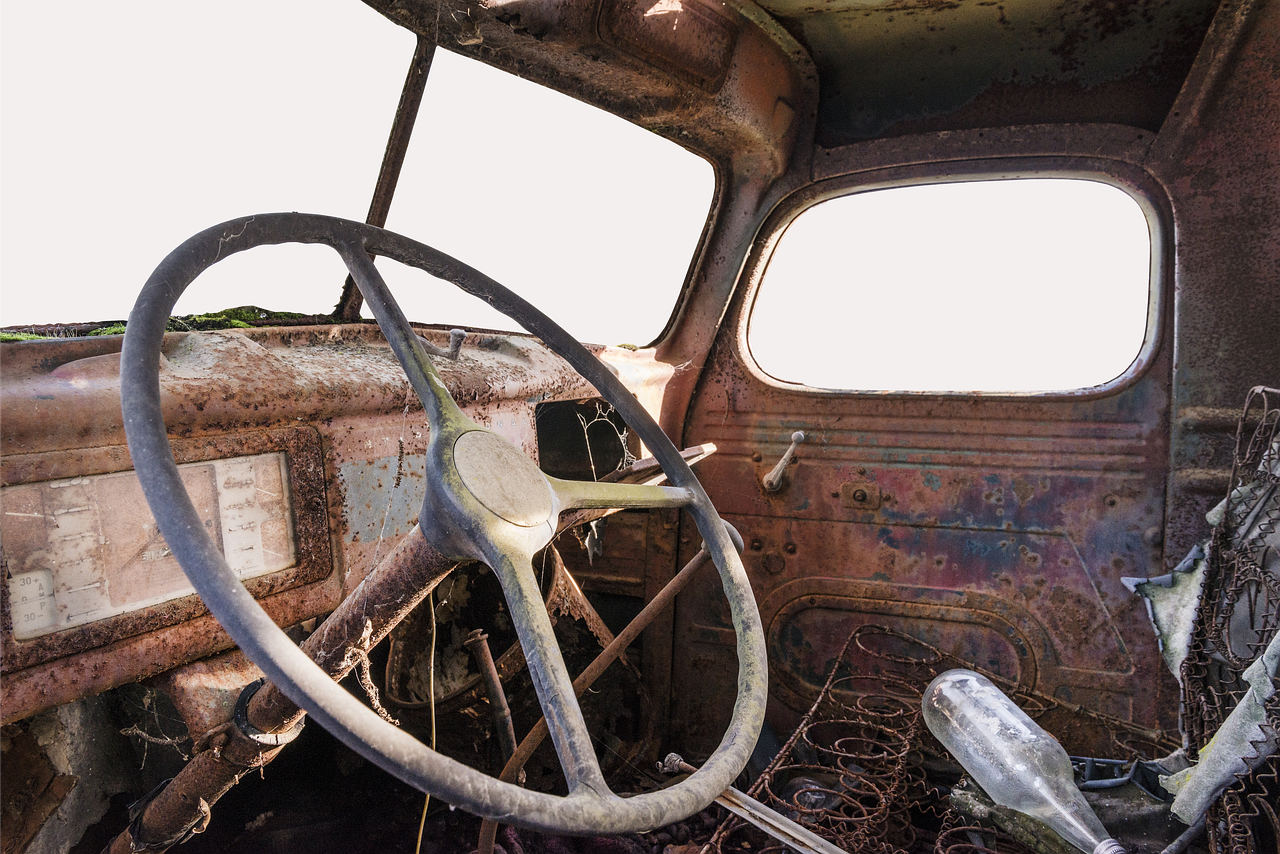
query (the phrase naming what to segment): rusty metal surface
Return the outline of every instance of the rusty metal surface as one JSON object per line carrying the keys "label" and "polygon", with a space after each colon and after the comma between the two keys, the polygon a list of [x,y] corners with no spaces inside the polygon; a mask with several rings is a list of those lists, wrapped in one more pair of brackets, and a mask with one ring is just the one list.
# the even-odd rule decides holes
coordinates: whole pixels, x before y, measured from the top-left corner
{"label": "rusty metal surface", "polygon": [[[248,581],[247,587],[257,596],[270,596],[305,584],[316,584],[331,574],[332,568],[320,435],[308,427],[175,441],[175,456],[182,463],[239,457],[281,450],[287,454],[293,531],[299,558],[292,567]],[[1,672],[7,674],[71,654],[115,643],[123,639],[172,626],[208,613],[195,594],[78,627],[22,641],[13,640],[7,581],[0,589],[1,613],[5,641]],[[90,475],[126,469],[130,466],[126,447],[89,448],[75,455],[59,451],[0,457],[0,473],[7,484]],[[139,526],[154,525],[153,519],[138,519]],[[310,617],[312,613],[290,620],[288,625]]]}
{"label": "rusty metal surface", "polygon": [[[158,675],[172,668],[227,649],[234,644],[212,616],[206,614],[168,628],[160,629],[3,675],[0,679],[4,702],[0,715],[0,724],[20,720],[38,711],[97,694],[120,685]],[[327,613],[339,602],[339,592],[331,579],[258,599],[265,611],[281,625],[288,625]]]}
{"label": "rusty metal surface", "polygon": [[[424,244],[366,225],[317,215],[262,214],[209,227],[169,254],[149,279],[135,307],[121,357],[122,403],[131,451],[160,526],[203,599],[250,657],[347,743],[402,780],[480,814],[510,816],[527,827],[573,833],[622,832],[682,818],[705,805],[745,766],[764,716],[766,660],[759,618],[743,569],[713,506],[672,444],[619,380],[560,328],[518,296],[469,267]],[[541,704],[555,724],[551,729],[570,792],[565,799],[542,796],[479,775],[400,735],[383,712],[381,720],[327,680],[314,678],[315,666],[258,610],[201,526],[170,453],[159,372],[168,315],[182,290],[211,263],[256,246],[289,242],[328,244],[338,251],[358,282],[427,413],[430,427],[427,493],[419,520],[425,535],[449,555],[481,557],[501,581]],[[550,541],[543,529],[515,530],[526,517],[509,522],[465,478],[462,450],[496,447],[541,499],[527,525],[546,525],[555,506],[684,507],[696,522],[720,572],[739,639],[739,687],[725,740],[698,772],[677,787],[624,800],[595,801],[607,788],[580,711],[566,690],[571,687],[529,566],[536,549]],[[582,484],[583,499],[563,482],[548,481],[516,448],[496,434],[481,430],[462,413],[366,253],[377,252],[416,266],[486,300],[537,334],[604,394],[660,460],[674,487]],[[498,489],[492,459],[478,472]]]}
{"label": "rusty metal surface", "polygon": [[1173,376],[1173,436],[1166,560],[1169,570],[1207,533],[1203,514],[1220,499],[1231,466],[1235,412],[1244,393],[1255,385],[1280,385],[1280,335],[1276,335],[1274,319],[1280,316],[1280,291],[1273,272],[1280,267],[1280,162],[1269,153],[1280,148],[1280,82],[1271,59],[1280,51],[1280,6],[1272,2],[1232,2],[1223,3],[1186,84],[1148,159],[1149,168],[1169,187],[1177,209],[1177,266],[1180,272],[1176,316],[1179,357]]}
{"label": "rusty metal surface", "polygon": [[[1179,97],[1172,101],[1207,18],[1208,4],[1169,3],[1174,16],[1138,35],[1165,50],[1143,76],[1105,65],[1110,47],[1135,34],[1134,16],[1155,3],[1098,16],[1096,4],[1063,5],[1082,18],[1040,36],[1063,41],[1050,75],[1037,80],[991,80],[967,101],[955,92],[982,80],[968,73],[951,86],[934,116],[911,115],[928,97],[911,96],[877,115],[824,116],[827,144],[839,122],[891,121],[886,134],[916,134],[817,152],[816,175],[827,179],[876,166],[884,181],[954,176],[969,158],[1049,169],[1049,160],[1019,161],[1023,153],[1059,157],[1054,168],[1093,167],[1099,153],[1149,172],[1168,195],[1177,248],[1177,311],[1165,305],[1167,346],[1147,365],[1151,382],[1091,401],[1005,404],[880,401],[862,408],[826,398],[811,405],[757,386],[717,361],[688,423],[684,416],[747,244],[778,192],[767,185],[786,158],[788,129],[765,128],[793,93],[801,164],[817,75],[798,83],[728,79],[714,107],[638,60],[597,55],[598,24],[587,4],[466,4],[445,22],[453,42],[489,61],[592,94],[598,102],[673,136],[684,123],[724,171],[722,203],[692,271],[692,287],[660,351],[621,357],[651,384],[634,386],[671,434],[714,438],[725,448],[708,490],[731,506],[756,550],[746,560],[758,595],[768,604],[771,652],[788,663],[774,687],[792,715],[800,711],[850,619],[893,619],[895,629],[929,638],[960,658],[979,656],[1012,679],[1046,681],[1075,692],[1084,678],[1056,660],[1068,635],[1067,658],[1105,665],[1096,701],[1136,716],[1134,689],[1148,679],[1152,645],[1130,632],[1137,619],[1115,580],[1176,561],[1204,533],[1203,512],[1221,496],[1230,468],[1234,403],[1250,384],[1275,381],[1280,341],[1266,326],[1280,311],[1272,273],[1280,264],[1277,141],[1277,5],[1227,0]],[[194,437],[281,424],[297,416],[323,424],[336,564],[349,590],[408,527],[382,489],[412,482],[420,411],[401,416],[406,390],[376,334],[338,328],[246,337],[265,349],[242,401],[226,382],[210,396],[181,389],[188,376],[171,377]],[[0,410],[6,484],[10,465],[22,466],[21,480],[55,476],[37,454],[65,449],[87,468],[121,470],[118,417],[95,386],[110,381],[113,341],[3,346],[5,401]],[[213,647],[224,640],[197,619],[171,648],[121,642],[69,667],[60,685],[46,669],[38,701],[31,682],[5,684],[6,715],[14,697],[29,708],[115,683],[95,670],[117,656],[141,655],[136,673],[154,672],[166,655],[190,656],[199,630]],[[730,689],[723,619],[692,597],[681,609],[679,686],[697,681],[710,698]],[[861,426],[797,464],[794,481],[773,503],[751,491],[760,471],[751,454],[777,455],[779,430],[810,429],[843,418]],[[671,514],[653,512],[624,541],[645,555],[608,582],[620,593],[652,592],[675,567],[676,529]],[[871,28],[900,13],[893,30],[996,13],[952,4],[888,4],[867,15]],[[527,427],[531,417],[519,381],[508,399],[464,378],[462,393]],[[422,31],[441,15],[433,4],[380,2],[372,5]],[[272,613],[296,616],[337,599],[344,587],[334,581]],[[777,59],[794,49],[782,37],[764,45],[753,30],[735,50],[740,70],[753,49]],[[245,368],[233,343],[212,358],[209,375]],[[1168,679],[1157,675],[1148,703],[1169,721]],[[782,10],[816,29],[824,12],[852,17],[848,9]],[[845,500],[850,483],[878,489],[882,503]],[[253,389],[291,392],[280,408],[264,407]],[[178,368],[199,371],[202,354],[177,350]],[[1011,122],[1063,122],[1128,124],[1009,128]],[[645,671],[660,681],[664,660],[646,647]],[[715,710],[679,700],[677,720]],[[38,383],[11,373],[24,362],[44,376]],[[54,377],[73,352],[87,359]],[[757,413],[720,427],[725,414]],[[751,167],[726,166],[740,152]],[[790,187],[809,179],[798,165]],[[984,41],[959,43],[963,55]]]}
{"label": "rusty metal surface", "polygon": [[[1167,444],[1158,427],[1163,421],[1160,364],[1168,365],[1167,351],[1128,389],[1095,400],[925,399],[804,393],[755,383],[729,358],[718,359],[689,436],[716,442],[720,452],[704,464],[704,479],[725,514],[752,544],[744,558],[769,632],[776,720],[790,720],[808,701],[801,684],[813,685],[853,624],[894,619],[896,626],[958,655],[1035,685],[1048,694],[1170,729],[1176,722],[1176,687],[1163,671],[1143,605],[1125,589],[1120,577],[1158,572]],[[692,664],[677,664],[675,684],[706,686],[706,672],[722,669],[723,620],[714,610],[687,608],[677,632],[697,652]],[[771,496],[759,488],[759,477],[782,452],[796,428],[807,434],[783,491]],[[675,720],[713,723],[715,702],[689,700]],[[844,486],[864,483],[879,491],[879,504],[846,501]],[[700,742],[700,723],[686,723],[683,734]]]}
{"label": "rusty metal surface", "polygon": [[[1174,268],[1168,243],[1157,236],[1154,245],[1159,274],[1152,309],[1159,319],[1136,366],[1119,385],[1056,396],[860,395],[783,386],[752,369],[743,334],[746,310],[768,254],[759,252],[749,260],[740,291],[687,425],[687,441],[715,441],[721,452],[706,464],[707,488],[753,546],[746,559],[776,657],[774,721],[793,720],[807,700],[803,689],[834,655],[851,625],[893,617],[897,626],[970,660],[986,662],[1013,678],[1030,678],[1048,693],[1168,728],[1176,721],[1176,687],[1162,671],[1143,607],[1120,582],[1122,576],[1157,573],[1161,565],[1168,420]],[[1065,172],[1105,175],[1146,197],[1153,222],[1170,228],[1173,215],[1166,188],[1144,166],[1153,134],[1131,128],[1068,126],[935,134],[862,143],[820,153],[814,168],[824,181],[796,193],[765,227],[782,228],[794,210],[833,193],[966,174]],[[676,634],[696,650],[689,664],[676,663],[675,685],[707,685],[702,673],[725,668],[721,615],[684,608]],[[807,434],[781,492],[770,497],[757,485],[797,429]],[[689,699],[672,719],[696,722],[714,719],[714,703]],[[700,743],[699,723],[688,723],[682,732]]]}
{"label": "rusty metal surface", "polygon": [[[165,360],[162,376],[166,410],[177,438],[320,421],[341,416],[384,414],[404,410],[407,386],[404,374],[376,327],[360,324],[167,334],[165,338]],[[0,446],[5,456],[97,446],[123,446],[124,436],[119,408],[119,337],[103,343],[36,341],[0,345],[0,374],[5,388],[0,404]],[[442,374],[463,406],[480,407],[499,401],[591,396],[590,387],[547,349],[525,335],[475,335],[456,362],[442,362]],[[419,329],[432,343],[448,347],[448,331]],[[420,410],[420,404],[410,400],[411,409]]]}
{"label": "rusty metal surface", "polygon": [[[455,562],[442,557],[415,528],[393,549],[302,645],[302,649],[329,675],[337,681],[358,664],[368,669],[368,653],[417,606],[454,567]],[[249,721],[263,731],[274,732],[290,729],[302,713],[273,685],[269,685],[253,697],[248,709]]]}
{"label": "rusty metal surface", "polygon": [[762,5],[776,15],[811,53],[823,79],[818,138],[826,146],[879,136],[898,136],[922,131],[1047,123],[1115,122],[1156,131],[1172,106],[1218,3],[1214,0],[1104,4],[1085,2],[1024,2],[995,5],[905,0],[878,3],[844,2],[802,3],[795,0],[765,0]]}
{"label": "rusty metal surface", "polygon": [[[416,528],[386,557],[353,594],[302,644],[302,649],[335,680],[362,664],[367,678],[368,652],[451,571],[453,564],[428,545]],[[197,739],[194,759],[152,799],[110,847],[110,851],[128,851],[138,843],[149,846],[147,850],[165,851],[193,827],[207,824],[212,806],[247,770],[268,764],[283,747],[260,744],[224,720]],[[291,733],[301,721],[304,713],[272,684],[267,684],[250,697],[245,716],[249,725],[264,733]],[[169,683],[177,695],[175,703],[180,709],[203,705],[203,690],[182,696],[181,688],[192,686],[191,680]],[[232,678],[246,670],[233,664]]]}
{"label": "rusty metal surface", "polygon": [[[416,401],[406,414],[408,384],[377,329],[362,325],[170,334],[166,389],[176,418],[173,444],[180,463],[284,449],[290,460],[296,539],[303,553],[298,566],[248,583],[282,625],[291,625],[330,611],[413,526],[420,502],[425,423]],[[28,342],[2,345],[3,396],[0,400],[0,481],[11,484],[127,470],[132,466],[120,427],[118,392],[118,338]],[[42,709],[157,673],[227,647],[228,641],[195,596],[26,642],[3,644],[5,720],[15,720]],[[473,334],[459,362],[443,363],[445,377],[474,418],[515,441],[536,459],[534,407],[539,400],[592,395],[592,388],[538,343],[523,336]],[[429,339],[447,346],[447,331],[419,329]],[[300,419],[315,426],[297,428]]]}
{"label": "rusty metal surface", "polygon": [[[1179,353],[1204,351],[1201,357],[1176,362],[1183,376],[1207,378],[1196,391],[1207,392],[1211,372],[1241,373],[1245,385],[1265,380],[1261,366],[1280,364],[1274,337],[1238,325],[1239,360],[1226,353],[1211,328],[1232,313],[1242,317],[1274,316],[1275,290],[1255,271],[1275,268],[1274,164],[1230,164],[1230,150],[1203,122],[1179,118],[1176,104],[1160,140],[1136,118],[1125,120],[1136,128],[1077,125],[921,134],[818,151],[816,177],[854,176],[846,186],[879,186],[995,169],[1013,173],[1043,169],[1108,173],[1154,198],[1166,235],[1163,319],[1155,331],[1165,342],[1153,348],[1134,386],[1058,403],[879,399],[852,403],[838,394],[815,398],[752,386],[732,365],[730,335],[702,386],[705,392],[687,426],[686,440],[714,439],[723,449],[710,488],[721,503],[745,514],[744,533],[761,544],[752,575],[761,599],[797,575],[813,574],[862,582],[885,570],[866,563],[877,550],[884,553],[879,531],[888,521],[894,565],[918,574],[937,556],[958,569],[949,582],[914,585],[915,590],[948,589],[1027,601],[1023,571],[1052,587],[1064,572],[1078,580],[1057,594],[1092,603],[1083,610],[1041,605],[1037,621],[1062,633],[1064,618],[1077,621],[1078,658],[1099,658],[1113,675],[1101,684],[1129,683],[1124,692],[1159,708],[1165,726],[1174,718],[1172,686],[1150,663],[1156,658],[1137,611],[1118,583],[1120,575],[1157,574],[1162,561],[1176,563],[1192,540],[1179,530],[1203,513],[1225,472],[1222,447],[1230,429],[1188,409],[1172,439],[1188,450],[1168,459],[1171,407],[1221,407],[1221,389],[1176,403],[1165,389],[1174,370],[1170,343],[1178,333]],[[1262,66],[1275,30],[1273,8],[1253,13],[1256,23],[1239,24],[1243,9],[1229,3],[1219,17],[1235,24],[1236,44],[1210,39],[1196,67],[1214,66],[1217,72],[1194,71],[1180,103],[1216,109],[1191,83],[1240,91],[1225,104],[1244,125],[1214,124],[1223,139],[1274,139],[1274,76]],[[1004,594],[995,578],[980,572],[966,582],[963,571],[983,556],[939,544],[967,539],[961,531],[975,524],[992,532],[1017,531],[1067,545],[1054,564],[1011,571],[1015,586]],[[848,450],[802,448],[794,500],[769,503],[748,486],[760,475],[751,453],[780,454],[788,432],[838,425],[846,438],[835,443]],[[1225,173],[1238,182],[1263,181],[1217,201],[1213,219],[1225,225],[1229,210],[1248,211],[1247,270],[1227,246],[1236,231],[1206,221],[1212,206],[1206,179]],[[905,502],[864,518],[837,503],[844,483],[881,483],[883,492]],[[701,672],[726,666],[718,653],[720,624],[704,615],[696,628],[686,623]],[[1083,445],[1073,451],[1070,434],[1026,436],[1009,422],[1083,426],[1089,422],[1131,432],[1080,434]],[[1089,626],[1111,624],[1138,671],[1082,639]],[[865,525],[870,537],[833,540],[855,556],[856,570],[831,569],[840,558],[823,556],[832,529]],[[1220,160],[1207,174],[1196,173],[1172,154],[1191,145]],[[1046,466],[1051,472],[1043,495],[1061,507],[1025,502],[1020,494]],[[985,468],[967,496],[951,491],[957,482],[938,469],[968,472],[971,463]],[[1183,316],[1183,304],[1212,308],[1213,319]],[[1221,275],[1183,263],[1189,257],[1211,259]],[[1183,202],[1193,185],[1205,202],[1188,213]],[[1165,531],[1165,476],[1172,475],[1169,531]],[[832,634],[814,645],[815,661],[839,641]],[[975,655],[993,647],[978,636],[968,642]],[[1008,541],[1033,555],[1046,555],[1033,543]],[[802,536],[790,520],[813,520]],[[682,717],[697,719],[703,710],[689,706]],[[1160,687],[1153,694],[1137,690],[1145,681]],[[1178,325],[1171,300],[1178,282]],[[1007,649],[1001,654],[1011,667],[1018,657]],[[1177,254],[1166,236],[1179,233]],[[1184,351],[1184,330],[1196,336]],[[1213,441],[1198,439],[1207,424]],[[746,282],[758,273],[749,261]],[[1029,457],[1031,443],[1044,450]],[[826,525],[823,539],[811,534]]]}
{"label": "rusty metal surface", "polygon": [[[654,13],[666,23],[659,37],[634,16],[647,10],[624,3],[612,4],[603,13],[598,3],[585,0],[551,3],[525,0],[496,7],[473,1],[440,6],[429,0],[365,0],[396,23],[445,46],[587,101],[736,167],[767,168],[776,178],[788,161],[802,123],[791,119],[807,110],[812,84],[807,56],[786,31],[752,5],[689,0]],[[676,16],[687,19],[685,26],[669,27]],[[776,110],[778,102],[788,105],[781,117]]]}
{"label": "rusty metal surface", "polygon": [[164,692],[186,725],[187,733],[193,740],[198,740],[205,733],[230,720],[240,693],[246,686],[262,677],[262,672],[237,649],[229,652],[175,668],[155,679],[152,684],[159,690]]}

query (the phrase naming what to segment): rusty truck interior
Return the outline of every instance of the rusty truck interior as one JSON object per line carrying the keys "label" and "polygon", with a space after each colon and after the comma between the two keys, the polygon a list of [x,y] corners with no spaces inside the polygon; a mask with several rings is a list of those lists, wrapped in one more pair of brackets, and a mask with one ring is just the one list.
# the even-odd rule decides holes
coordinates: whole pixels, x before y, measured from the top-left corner
{"label": "rusty truck interior", "polygon": [[[1264,852],[1280,850],[1277,664],[1280,638],[1280,3],[1258,0],[350,0],[360,13],[413,39],[365,222],[314,209],[212,217],[119,301],[129,320],[6,328],[0,348],[0,544],[3,554],[3,852],[627,852],[1068,852],[1068,843],[975,785],[920,719],[926,685],[956,667],[983,674],[1073,756],[1074,784],[1124,851]],[[597,316],[657,312],[649,339],[579,341],[548,306],[493,271],[519,269],[515,229],[492,228],[477,257],[453,257],[426,234],[385,229],[393,201],[430,189],[397,182],[432,72],[459,57],[586,104],[708,167],[713,183],[672,272],[625,278],[674,233],[675,212],[613,228],[620,246],[592,262],[590,288],[570,298]],[[345,273],[310,283],[332,312],[237,309],[196,317],[174,311],[188,285],[292,243],[336,259]],[[503,318],[478,324],[408,297],[418,280],[460,292]],[[645,164],[607,155],[594,180],[605,187]],[[1072,193],[1118,204],[1119,220],[1067,204]],[[466,168],[537,172],[511,137],[511,162]],[[1118,357],[1091,372],[1072,369],[1118,342]],[[905,233],[916,248],[881,252],[888,235]],[[998,194],[978,210],[956,187]],[[1130,246],[1122,259],[1101,250],[1117,234]],[[1010,284],[985,288],[1016,257]]]}

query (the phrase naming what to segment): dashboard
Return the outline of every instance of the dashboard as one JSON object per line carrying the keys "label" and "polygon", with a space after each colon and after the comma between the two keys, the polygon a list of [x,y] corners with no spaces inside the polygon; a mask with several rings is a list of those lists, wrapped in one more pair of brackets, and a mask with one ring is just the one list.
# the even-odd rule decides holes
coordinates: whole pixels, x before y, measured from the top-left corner
{"label": "dashboard", "polygon": [[[331,611],[416,523],[425,468],[427,420],[377,326],[352,324],[167,334],[159,374],[172,449],[200,517],[245,586],[279,625],[295,625]],[[119,393],[119,336],[0,344],[0,549],[5,577],[0,593],[4,722],[150,676],[231,646],[230,640],[205,609],[160,536],[133,470],[123,431]],[[472,333],[456,361],[436,360],[447,386],[469,417],[505,436],[536,461],[543,451],[562,470],[577,454],[573,412],[597,398],[594,389],[538,341],[522,335]],[[631,351],[596,349],[631,379],[644,376]],[[448,331],[418,329],[426,340],[447,347]]]}

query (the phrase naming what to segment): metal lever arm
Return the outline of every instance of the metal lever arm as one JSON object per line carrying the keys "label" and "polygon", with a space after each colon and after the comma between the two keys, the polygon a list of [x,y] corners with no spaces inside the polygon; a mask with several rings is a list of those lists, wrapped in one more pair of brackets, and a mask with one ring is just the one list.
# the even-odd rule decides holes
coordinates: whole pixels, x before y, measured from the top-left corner
{"label": "metal lever arm", "polygon": [[765,491],[771,493],[779,491],[782,485],[786,468],[791,462],[799,446],[805,439],[805,434],[801,431],[795,431],[791,436],[791,444],[774,468],[764,477],[762,484]]}

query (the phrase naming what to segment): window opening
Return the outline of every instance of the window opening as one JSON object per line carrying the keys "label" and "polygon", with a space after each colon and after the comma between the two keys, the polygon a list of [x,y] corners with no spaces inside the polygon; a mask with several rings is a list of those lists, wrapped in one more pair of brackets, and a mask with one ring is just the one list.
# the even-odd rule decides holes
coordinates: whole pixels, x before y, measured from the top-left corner
{"label": "window opening", "polygon": [[[0,279],[17,284],[0,303],[0,327],[124,320],[155,264],[190,235],[221,221],[257,212],[298,210],[364,221],[416,38],[362,4],[323,3],[320,13],[299,17],[291,0],[263,0],[230,18],[208,3],[85,6],[73,27],[44,4],[6,4],[3,30],[3,194],[0,204],[6,246],[23,247],[0,257]],[[710,164],[681,146],[596,108],[462,56],[438,50],[386,225],[463,260],[518,292],[582,340],[604,344],[647,344],[661,332],[674,308],[710,210],[715,180]],[[202,315],[248,304],[276,312],[324,315],[334,311],[347,272],[333,252],[315,247],[259,249],[215,266],[182,295],[174,313]],[[448,285],[437,290],[424,274],[377,262],[411,321],[514,330],[514,323]],[[228,95],[231,79],[262,82]],[[156,38],[157,31],[194,34],[183,40]],[[74,235],[77,252],[65,252],[66,235]]]}
{"label": "window opening", "polygon": [[770,259],[752,310],[747,333],[748,348],[762,371],[777,379],[819,388],[915,392],[1042,392],[1095,387],[1123,375],[1139,354],[1147,333],[1153,248],[1146,214],[1131,195],[1109,184],[1079,179],[1020,179],[900,187],[855,194],[819,203],[801,213],[784,231]]}
{"label": "window opening", "polygon": [[[577,338],[599,344],[647,344],[659,334],[670,317],[706,221],[714,189],[714,172],[706,161],[674,143],[594,107],[470,59],[440,49],[434,58],[421,110],[388,220],[388,228],[420,239],[482,271],[530,301]],[[418,321],[514,331],[520,328],[495,310],[453,288],[425,288],[422,275],[400,265],[377,262],[407,316]]]}

